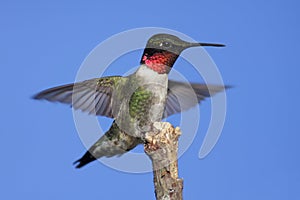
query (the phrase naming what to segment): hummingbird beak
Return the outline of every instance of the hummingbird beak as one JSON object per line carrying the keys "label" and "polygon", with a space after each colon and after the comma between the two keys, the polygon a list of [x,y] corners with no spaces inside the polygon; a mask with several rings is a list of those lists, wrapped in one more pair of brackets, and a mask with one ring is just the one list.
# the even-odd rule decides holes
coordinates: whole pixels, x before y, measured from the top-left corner
{"label": "hummingbird beak", "polygon": [[204,46],[221,47],[225,47],[225,45],[223,44],[209,43],[188,43],[187,46],[187,48],[191,47]]}

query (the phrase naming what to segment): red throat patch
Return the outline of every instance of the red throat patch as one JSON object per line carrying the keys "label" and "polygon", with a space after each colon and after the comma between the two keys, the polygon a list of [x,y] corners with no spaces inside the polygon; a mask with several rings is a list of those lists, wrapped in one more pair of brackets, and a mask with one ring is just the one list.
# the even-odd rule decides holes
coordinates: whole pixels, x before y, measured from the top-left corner
{"label": "red throat patch", "polygon": [[161,53],[156,53],[151,56],[147,57],[147,55],[144,55],[142,59],[147,66],[151,69],[155,71],[160,74],[169,73],[177,57],[175,54],[168,52],[163,52]]}

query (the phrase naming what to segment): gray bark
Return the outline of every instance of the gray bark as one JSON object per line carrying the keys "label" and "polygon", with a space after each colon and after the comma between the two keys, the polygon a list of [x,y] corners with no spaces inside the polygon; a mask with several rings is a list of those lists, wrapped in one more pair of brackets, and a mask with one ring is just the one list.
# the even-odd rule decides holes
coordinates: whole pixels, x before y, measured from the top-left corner
{"label": "gray bark", "polygon": [[155,191],[155,195],[157,200],[182,200],[183,180],[178,178],[178,164],[177,160],[178,144],[178,139],[181,133],[180,128],[174,128],[170,123],[166,122],[156,122],[154,125],[157,130],[152,132],[147,133],[145,138],[146,142],[144,146],[144,151],[150,158],[152,162],[153,170]]}

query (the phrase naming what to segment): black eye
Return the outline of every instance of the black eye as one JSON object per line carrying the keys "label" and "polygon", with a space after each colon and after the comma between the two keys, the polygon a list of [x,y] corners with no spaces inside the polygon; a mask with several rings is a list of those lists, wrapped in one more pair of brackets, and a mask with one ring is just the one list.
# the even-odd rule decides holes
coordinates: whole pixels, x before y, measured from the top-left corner
{"label": "black eye", "polygon": [[164,41],[165,42],[161,42],[159,46],[162,47],[166,47],[167,48],[171,47],[171,43]]}

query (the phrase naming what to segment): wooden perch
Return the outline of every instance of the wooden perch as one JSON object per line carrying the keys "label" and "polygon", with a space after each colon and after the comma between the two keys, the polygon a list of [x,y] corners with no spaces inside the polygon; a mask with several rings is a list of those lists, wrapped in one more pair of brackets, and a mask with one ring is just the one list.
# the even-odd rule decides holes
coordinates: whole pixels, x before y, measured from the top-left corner
{"label": "wooden perch", "polygon": [[146,134],[146,142],[144,146],[144,151],[150,158],[152,162],[154,179],[155,193],[157,200],[182,200],[183,180],[178,178],[178,164],[177,159],[178,143],[178,139],[181,133],[180,128],[174,128],[170,123],[166,122],[155,122],[154,127],[158,130]]}

